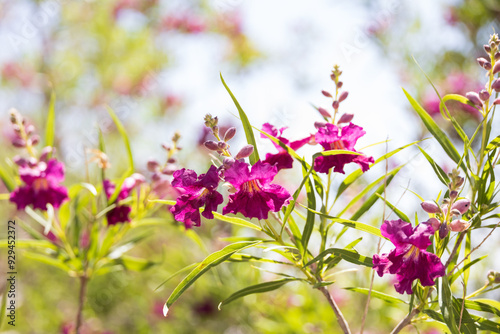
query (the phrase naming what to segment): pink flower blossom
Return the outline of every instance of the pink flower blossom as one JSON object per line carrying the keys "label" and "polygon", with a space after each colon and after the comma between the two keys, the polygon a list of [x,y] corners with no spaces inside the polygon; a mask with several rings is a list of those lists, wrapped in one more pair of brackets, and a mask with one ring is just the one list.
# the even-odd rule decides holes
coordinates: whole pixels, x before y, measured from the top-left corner
{"label": "pink flower blossom", "polygon": [[[116,201],[116,207],[112,209],[106,214],[108,226],[113,225],[120,223],[130,222],[129,215],[131,211],[131,207],[123,204],[119,204],[119,200],[120,201],[128,197],[133,188],[144,182],[144,176],[136,173],[125,179],[122,185]],[[112,182],[108,180],[104,180],[103,186],[108,200],[110,199],[115,191],[115,186]]]}
{"label": "pink flower blossom", "polygon": [[395,285],[396,291],[402,294],[405,292],[409,294],[413,294],[412,284],[415,279],[419,279],[422,286],[433,286],[435,278],[445,276],[445,269],[439,257],[432,253],[426,251],[427,247],[431,245],[430,236],[435,232],[430,224],[422,223],[413,228],[410,223],[400,220],[385,221],[381,228],[382,235],[390,240],[394,244],[396,248],[389,253],[380,255],[375,254],[373,257],[373,268],[381,278],[385,274],[396,274],[397,283]]}
{"label": "pink flower blossom", "polygon": [[171,184],[177,188],[182,189],[186,192],[177,198],[176,204],[170,209],[176,220],[183,222],[186,228],[190,228],[193,226],[200,226],[201,224],[199,209],[204,206],[205,208],[202,214],[205,218],[210,219],[214,218],[212,211],[216,211],[219,204],[223,203],[223,197],[220,193],[216,191],[219,183],[219,177],[216,166],[211,165],[206,174],[197,175],[195,171],[183,169],[174,172],[173,176],[174,178]]}
{"label": "pink flower blossom", "polygon": [[225,180],[233,185],[237,192],[229,196],[229,202],[223,210],[223,214],[240,212],[247,218],[267,219],[269,211],[278,212],[282,206],[289,203],[291,197],[288,191],[279,185],[270,183],[278,172],[277,167],[261,161],[258,161],[250,168],[249,164],[239,161],[235,161],[233,165],[225,171]]}
{"label": "pink flower blossom", "polygon": [[64,167],[63,163],[59,162],[55,159],[51,159],[47,163],[42,161],[38,162],[34,165],[26,164],[21,165],[19,169],[20,178],[26,184],[14,190],[10,195],[10,201],[16,204],[18,210],[22,210],[30,205],[35,209],[47,210],[47,204],[51,204],[55,208],[59,208],[62,203],[68,199],[68,193],[66,187],[59,185],[64,179]]}
{"label": "pink flower blossom", "polygon": [[[289,153],[283,148],[280,145],[273,142],[274,146],[278,149],[278,153],[273,154],[268,152],[266,155],[266,159],[262,162],[272,165],[276,165],[278,170],[292,168],[293,159]],[[287,128],[285,127],[279,129],[269,123],[265,123],[261,130],[275,137],[288,146],[295,150],[299,149],[310,141],[310,136],[296,141],[291,142],[287,139],[282,136],[283,132]],[[261,138],[268,138],[268,137],[261,133]]]}
{"label": "pink flower blossom", "polygon": [[[339,129],[336,125],[328,123],[323,127],[320,127],[315,136],[315,140],[326,150],[346,150],[354,152],[357,152],[354,147],[358,139],[364,135],[365,133],[362,128],[352,123]],[[324,156],[320,156],[315,159],[314,164],[314,170],[323,173],[328,173],[333,166],[335,172],[344,174],[344,166],[349,163],[353,162],[358,164],[365,173],[369,168],[369,164],[374,162],[374,158],[363,155],[359,155],[339,154],[340,155]]]}

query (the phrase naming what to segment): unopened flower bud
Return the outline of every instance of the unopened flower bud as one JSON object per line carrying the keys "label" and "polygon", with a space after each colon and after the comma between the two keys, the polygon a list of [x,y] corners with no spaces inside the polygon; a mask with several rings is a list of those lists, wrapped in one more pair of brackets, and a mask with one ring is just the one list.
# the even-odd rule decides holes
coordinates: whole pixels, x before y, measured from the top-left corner
{"label": "unopened flower bud", "polygon": [[344,123],[348,123],[353,119],[354,115],[352,114],[345,113],[347,114],[343,114],[340,118],[337,123],[339,124]]}
{"label": "unopened flower bud", "polygon": [[449,231],[449,230],[448,226],[446,222],[444,222],[440,225],[439,230],[439,236],[442,240],[443,239],[448,235]]}
{"label": "unopened flower bud", "polygon": [[468,92],[467,94],[466,92],[466,97],[474,104],[478,106],[482,107],[483,105],[480,99],[478,94],[474,92]]}
{"label": "unopened flower bud", "polygon": [[457,216],[462,214],[461,213],[460,211],[456,209],[452,209],[451,211],[451,215],[453,216]]}
{"label": "unopened flower bud", "polygon": [[500,72],[500,62],[496,62],[494,67],[493,68],[493,74],[498,74],[496,73]]}
{"label": "unopened flower bud", "polygon": [[470,204],[471,202],[469,199],[465,198],[457,201],[452,205],[452,209],[456,209],[457,210],[462,214],[466,213],[470,208]]}
{"label": "unopened flower bud", "polygon": [[493,89],[498,92],[500,92],[500,79],[495,79],[492,83],[492,89]]}
{"label": "unopened flower bud", "polygon": [[167,161],[167,163],[172,164],[178,161],[177,160],[177,159],[173,157],[169,158]]}
{"label": "unopened flower bud", "polygon": [[25,130],[26,134],[30,135],[30,134],[34,133],[35,129],[35,127],[34,126],[30,124],[31,125],[26,126]]}
{"label": "unopened flower bud", "polygon": [[318,110],[320,114],[324,117],[329,118],[331,118],[331,115],[326,109],[319,107]]}
{"label": "unopened flower bud", "polygon": [[489,99],[490,98],[490,94],[488,93],[489,92],[483,89],[479,92],[479,96],[482,101],[485,101]]}
{"label": "unopened flower bud", "polygon": [[328,92],[324,90],[322,90],[322,94],[326,97],[332,97],[332,95]]}
{"label": "unopened flower bud", "polygon": [[343,82],[341,81],[339,81],[336,86],[339,90],[343,85]]}
{"label": "unopened flower bud", "polygon": [[11,142],[14,147],[21,148],[26,147],[26,141],[20,138],[14,138]]}
{"label": "unopened flower bud", "polygon": [[449,196],[451,200],[453,200],[458,196],[458,192],[455,190],[451,190]]}
{"label": "unopened flower bud", "polygon": [[231,127],[225,132],[224,137],[224,141],[226,142],[233,138],[234,137],[236,132],[236,128],[235,127]]}
{"label": "unopened flower bud", "polygon": [[219,149],[217,142],[210,140],[208,140],[204,142],[204,146],[210,150],[211,150],[215,151]]}
{"label": "unopened flower bud", "polygon": [[327,123],[323,122],[315,122],[314,125],[317,129],[319,129],[326,126]]}
{"label": "unopened flower bud", "polygon": [[493,103],[495,105],[496,105],[500,104],[500,97],[496,99],[495,99]]}
{"label": "unopened flower bud", "polygon": [[491,52],[491,47],[488,45],[484,45],[483,47],[486,52],[489,53]]}
{"label": "unopened flower bud", "polygon": [[217,145],[219,150],[223,150],[228,148],[230,146],[226,143],[221,141],[222,142],[218,142]]}
{"label": "unopened flower bud", "polygon": [[336,77],[336,75],[332,73],[330,76],[331,80],[335,81]]}
{"label": "unopened flower bud", "polygon": [[161,172],[163,174],[167,175],[171,175],[177,170],[177,166],[175,165],[169,165],[165,167]]}
{"label": "unopened flower bud", "polygon": [[29,139],[28,140],[30,146],[37,145],[39,143],[40,139],[41,138],[37,135],[34,135]]}
{"label": "unopened flower bud", "polygon": [[421,203],[421,206],[425,212],[433,214],[440,213],[441,211],[440,207],[433,201],[425,201]]}
{"label": "unopened flower bud", "polygon": [[45,146],[41,151],[41,154],[39,160],[47,162],[49,155],[50,154],[54,151],[53,147],[49,146]]}
{"label": "unopened flower bud", "polygon": [[480,66],[484,68],[484,65],[488,62],[487,59],[486,59],[482,57],[478,58],[477,57],[477,62]]}
{"label": "unopened flower bud", "polygon": [[255,148],[251,145],[246,145],[238,152],[235,158],[238,159],[240,159],[248,157],[253,153],[254,149]]}
{"label": "unopened flower bud", "polygon": [[464,182],[465,178],[464,180],[464,177],[457,177],[455,181],[455,183],[457,188],[462,186]]}
{"label": "unopened flower bud", "polygon": [[16,156],[13,158],[13,162],[19,166],[24,166],[28,164],[28,161],[24,158],[19,156]]}
{"label": "unopened flower bud", "polygon": [[212,128],[218,124],[218,118],[216,117],[212,117],[212,115],[210,114],[206,114],[204,118],[204,123],[206,127],[211,128]]}
{"label": "unopened flower bud", "polygon": [[339,101],[335,100],[332,104],[332,106],[336,111],[339,107]]}
{"label": "unopened flower bud", "polygon": [[434,232],[438,230],[440,226],[441,221],[436,218],[430,218],[427,222],[427,224],[431,225],[434,230]]}
{"label": "unopened flower bud", "polygon": [[339,102],[341,102],[345,100],[348,96],[348,91],[344,91],[340,94],[339,98]]}
{"label": "unopened flower bud", "polygon": [[455,220],[450,223],[450,227],[451,231],[456,232],[462,232],[466,230],[470,225],[471,224],[463,220],[458,219],[456,220]]}
{"label": "unopened flower bud", "polygon": [[161,146],[164,150],[169,151],[171,150],[171,147],[165,143],[162,143]]}
{"label": "unopened flower bud", "polygon": [[225,167],[229,167],[233,165],[235,161],[236,160],[230,157],[226,157],[225,159],[224,157],[223,164]]}
{"label": "unopened flower bud", "polygon": [[500,60],[500,51],[496,52],[494,56],[495,60]]}
{"label": "unopened flower bud", "polygon": [[483,65],[483,68],[488,71],[492,69],[492,65],[489,61],[487,62]]}

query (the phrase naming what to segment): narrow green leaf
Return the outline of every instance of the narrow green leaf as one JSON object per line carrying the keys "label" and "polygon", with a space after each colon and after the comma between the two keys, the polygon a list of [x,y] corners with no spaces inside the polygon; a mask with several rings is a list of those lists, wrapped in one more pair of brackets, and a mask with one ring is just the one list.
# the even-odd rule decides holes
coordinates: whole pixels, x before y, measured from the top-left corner
{"label": "narrow green leaf", "polygon": [[500,147],[500,135],[496,137],[486,146],[486,150],[485,154],[486,154],[495,149]]}
{"label": "narrow green leaf", "polygon": [[255,242],[240,242],[231,244],[216,252],[211,254],[200,263],[184,278],[171,294],[164,306],[163,312],[166,317],[170,307],[184,292],[191,285],[200,277],[210,269],[216,266],[231,257],[231,255],[240,251],[254,246],[260,243],[260,241]]}
{"label": "narrow green leaf", "polygon": [[[55,102],[56,98],[54,90],[52,90],[51,95],[47,117],[47,119],[45,129],[45,146],[48,146],[53,147],[54,143],[55,135]],[[49,156],[50,158],[50,154],[49,152]]]}
{"label": "narrow green leaf", "polygon": [[417,146],[417,147],[421,152],[427,160],[433,169],[435,173],[438,178],[443,184],[447,186],[450,182],[448,175],[444,172],[440,166],[435,162],[429,154],[418,145]]}
{"label": "narrow green leaf", "polygon": [[449,283],[447,277],[439,277],[438,280],[438,300],[442,315],[445,323],[446,323],[452,334],[459,334],[457,324],[457,320],[454,316],[453,303],[452,295]]}
{"label": "narrow green leaf", "polygon": [[128,135],[125,128],[111,107],[107,106],[107,110],[109,114],[116,126],[124,142],[126,149],[129,162],[129,169],[132,173],[134,169],[134,164],[132,152]]}
{"label": "narrow green leaf", "polygon": [[397,174],[401,169],[404,166],[399,166],[386,174],[380,177],[374,181],[363,187],[365,188],[361,191],[355,196],[353,198],[343,209],[340,213],[337,214],[337,216],[341,216],[350,208],[355,204],[363,197],[373,188],[389,176]]}
{"label": "narrow green leaf", "polygon": [[[308,210],[307,213],[306,223],[305,223],[302,234],[301,242],[305,251],[307,250],[308,244],[314,228],[315,218],[315,214],[311,211]],[[308,204],[308,208],[315,210],[316,208],[316,200],[314,190],[310,178],[307,178],[306,184],[305,184],[307,195]],[[307,176],[307,171],[303,168],[303,174]]]}
{"label": "narrow green leaf", "polygon": [[357,220],[366,212],[373,206],[378,199],[380,194],[383,194],[387,186],[388,187],[389,186],[395,175],[401,168],[401,167],[398,169],[396,169],[396,173],[392,174],[389,174],[387,178],[386,179],[385,184],[382,184],[369,198],[365,200],[360,208],[354,213],[350,219],[355,221],[356,220]]}
{"label": "narrow green leaf", "polygon": [[222,215],[214,211],[213,212],[214,218],[231,224],[245,227],[253,229],[258,231],[262,231],[262,228],[244,219],[236,217],[230,217]]}
{"label": "narrow green leaf", "polygon": [[500,333],[500,323],[489,320],[479,316],[473,315],[471,315],[471,318],[478,324],[477,328],[481,330],[485,330],[490,331],[494,333]]}
{"label": "narrow green leaf", "polygon": [[148,269],[159,263],[140,258],[128,256],[126,255],[122,255],[122,256],[116,259],[114,259],[114,263],[122,265],[125,269],[129,270],[138,271],[143,271]]}
{"label": "narrow green leaf", "polygon": [[[342,182],[339,186],[337,191],[336,198],[339,198],[342,193],[353,183],[360,177],[363,173],[361,169],[357,169],[347,176]],[[408,147],[416,144],[422,141],[416,141],[409,144],[400,147],[392,151],[385,154],[376,160],[370,167],[371,168],[381,162],[389,158],[395,154]]]}
{"label": "narrow green leaf", "polygon": [[372,258],[370,257],[364,256],[353,250],[350,250],[338,248],[329,248],[324,251],[317,256],[306,264],[303,266],[306,267],[310,265],[323,259],[327,255],[331,254],[342,257],[345,260],[349,262],[354,264],[366,266],[371,268],[373,265]]}
{"label": "narrow green leaf", "polygon": [[38,253],[31,252],[27,251],[26,250],[23,254],[25,258],[27,258],[46,264],[56,267],[66,272],[70,272],[73,270],[72,269],[60,260],[55,258]]}
{"label": "narrow green leaf", "polygon": [[199,263],[194,263],[192,264],[182,268],[171,275],[159,285],[156,287],[154,291],[156,291],[165,284],[173,278],[189,270],[190,270],[199,265]]}
{"label": "narrow green leaf", "polygon": [[[421,119],[425,126],[434,137],[439,143],[446,153],[453,161],[457,163],[461,160],[460,155],[448,137],[435,122],[432,118],[418,103],[407,91],[403,89],[406,96],[413,108]],[[464,170],[465,168],[462,162],[461,166]]]}
{"label": "narrow green leaf", "polygon": [[408,216],[398,209],[391,203],[381,195],[379,194],[377,194],[378,197],[385,202],[394,213],[401,219],[406,222],[410,222]]}
{"label": "narrow green leaf", "polygon": [[222,74],[220,74],[221,80],[225,88],[231,97],[238,111],[239,115],[241,121],[246,135],[247,143],[253,146],[254,150],[252,154],[249,158],[251,164],[254,164],[260,159],[259,156],[257,147],[256,142],[252,128],[247,116],[241,107],[239,103],[229,88],[226,84],[223,78]]}
{"label": "narrow green leaf", "polygon": [[16,185],[14,177],[4,168],[2,164],[0,164],[0,177],[5,186],[9,192],[11,192],[15,189]]}
{"label": "narrow green leaf", "polygon": [[481,257],[476,259],[465,265],[463,267],[453,274],[453,275],[450,279],[450,283],[453,283],[464,271],[469,269],[473,265],[487,257],[489,255],[485,255]]}
{"label": "narrow green leaf", "polygon": [[476,327],[473,320],[464,305],[462,309],[462,302],[453,297],[453,306],[454,316],[457,321],[460,325],[460,333],[469,334],[476,334],[477,332]]}
{"label": "narrow green leaf", "polygon": [[275,290],[290,282],[299,280],[298,278],[290,277],[281,279],[262,283],[250,286],[240,290],[234,293],[220,303],[218,307],[220,311],[222,306],[228,304],[233,301],[248,295],[267,292]]}
{"label": "narrow green leaf", "polygon": [[[500,302],[498,301],[491,300],[485,299],[477,299],[475,300],[465,300],[465,307],[469,309],[495,314],[496,316],[500,317]],[[456,299],[461,303],[462,303],[463,299]]]}
{"label": "narrow green leaf", "polygon": [[311,209],[304,206],[307,210],[311,211],[315,214],[330,220],[335,223],[339,223],[350,228],[356,229],[360,231],[366,232],[372,234],[381,238],[384,238],[381,234],[380,229],[363,223],[351,220],[348,220],[324,214],[320,212]]}
{"label": "narrow green leaf", "polygon": [[[391,304],[397,305],[400,304],[406,304],[408,303],[398,298],[392,296],[372,289],[370,293],[371,297],[379,299]],[[365,288],[349,287],[345,287],[347,288],[342,288],[344,289],[360,293],[367,295],[369,294],[370,290]]]}
{"label": "narrow green leaf", "polygon": [[7,297],[9,289],[5,288],[5,291],[3,291],[1,303],[1,308],[2,312],[0,312],[0,330],[1,330],[5,319],[7,318],[7,312],[5,312],[7,303]]}

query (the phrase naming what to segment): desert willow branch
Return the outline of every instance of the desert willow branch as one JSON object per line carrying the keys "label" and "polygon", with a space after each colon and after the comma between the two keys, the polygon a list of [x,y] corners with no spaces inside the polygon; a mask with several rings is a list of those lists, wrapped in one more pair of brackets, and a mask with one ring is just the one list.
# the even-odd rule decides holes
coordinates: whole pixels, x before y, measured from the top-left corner
{"label": "desert willow branch", "polygon": [[336,303],[325,286],[323,286],[318,289],[321,291],[328,301],[334,312],[337,318],[337,320],[344,334],[351,334],[350,328],[341,311]]}

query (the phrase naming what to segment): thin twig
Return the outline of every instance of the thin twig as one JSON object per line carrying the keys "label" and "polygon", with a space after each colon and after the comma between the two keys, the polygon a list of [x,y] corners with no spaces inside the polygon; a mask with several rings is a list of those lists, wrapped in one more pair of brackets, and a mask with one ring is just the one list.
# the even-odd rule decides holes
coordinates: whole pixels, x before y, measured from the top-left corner
{"label": "thin twig", "polygon": [[322,286],[318,289],[321,291],[328,301],[334,312],[337,318],[337,320],[344,334],[351,334],[351,332],[347,322],[346,321],[341,311],[330,294],[328,290],[325,286]]}
{"label": "thin twig", "polygon": [[395,327],[391,333],[391,334],[395,334],[398,333],[405,327],[411,323],[413,317],[420,312],[420,309],[419,308],[415,308]]}
{"label": "thin twig", "polygon": [[80,279],[80,285],[79,302],[77,315],[75,328],[75,332],[76,334],[80,334],[80,328],[83,322],[83,318],[82,316],[85,298],[86,292],[86,288],[88,280],[89,279],[85,276],[81,276]]}
{"label": "thin twig", "polygon": [[465,235],[466,231],[462,231],[464,232],[460,232],[460,234],[458,237],[454,247],[447,261],[444,266],[446,268],[448,267],[459,248],[462,241]]}
{"label": "thin twig", "polygon": [[494,228],[492,228],[492,229],[488,235],[483,239],[479,245],[474,248],[456,265],[455,266],[448,274],[448,276],[452,274],[469,256],[475,251],[482,246],[482,245],[492,234],[495,229],[499,226],[500,226],[500,220]]}

